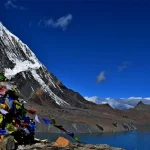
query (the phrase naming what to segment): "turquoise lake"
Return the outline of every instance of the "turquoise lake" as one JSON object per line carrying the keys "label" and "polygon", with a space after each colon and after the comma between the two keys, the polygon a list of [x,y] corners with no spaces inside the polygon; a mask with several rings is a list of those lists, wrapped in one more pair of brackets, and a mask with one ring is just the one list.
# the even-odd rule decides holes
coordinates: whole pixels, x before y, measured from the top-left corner
{"label": "turquoise lake", "polygon": [[[123,148],[127,150],[150,150],[150,131],[133,131],[131,132],[118,133],[112,134],[77,134],[78,138],[79,136],[80,141],[90,144],[107,144],[114,147],[118,147]],[[50,141],[54,141],[60,136],[62,136],[68,138],[69,140],[73,140],[70,137],[65,134],[60,134],[42,133],[36,133],[36,137],[42,139],[49,139]]]}

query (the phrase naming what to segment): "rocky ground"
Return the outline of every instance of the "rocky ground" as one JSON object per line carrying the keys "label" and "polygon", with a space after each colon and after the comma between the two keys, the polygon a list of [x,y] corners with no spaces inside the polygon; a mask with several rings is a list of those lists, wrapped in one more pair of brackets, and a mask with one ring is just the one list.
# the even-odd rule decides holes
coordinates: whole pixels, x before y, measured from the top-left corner
{"label": "rocky ground", "polygon": [[31,146],[27,146],[25,147],[21,146],[17,149],[20,150],[124,150],[121,148],[110,147],[109,145],[104,144],[98,145],[82,144],[71,144],[71,145],[66,147],[62,147],[54,146],[54,145],[49,143],[45,144],[38,143],[36,144]]}
{"label": "rocky ground", "polygon": [[96,145],[89,144],[73,143],[71,142],[67,139],[63,137],[59,137],[56,141],[51,143],[47,140],[43,140],[35,139],[36,143],[37,144],[22,146],[24,145],[19,145],[16,149],[14,143],[14,138],[11,136],[7,136],[9,137],[6,137],[0,141],[0,150],[31,150],[124,150],[121,148],[110,147],[109,145],[105,144],[94,144]]}

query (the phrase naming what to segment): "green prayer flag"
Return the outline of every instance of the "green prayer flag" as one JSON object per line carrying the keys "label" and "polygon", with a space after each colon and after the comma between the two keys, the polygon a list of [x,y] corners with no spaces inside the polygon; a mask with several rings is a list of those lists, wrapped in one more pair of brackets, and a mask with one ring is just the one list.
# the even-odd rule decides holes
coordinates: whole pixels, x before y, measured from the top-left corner
{"label": "green prayer flag", "polygon": [[6,78],[2,75],[0,75],[0,82],[4,81],[5,79]]}

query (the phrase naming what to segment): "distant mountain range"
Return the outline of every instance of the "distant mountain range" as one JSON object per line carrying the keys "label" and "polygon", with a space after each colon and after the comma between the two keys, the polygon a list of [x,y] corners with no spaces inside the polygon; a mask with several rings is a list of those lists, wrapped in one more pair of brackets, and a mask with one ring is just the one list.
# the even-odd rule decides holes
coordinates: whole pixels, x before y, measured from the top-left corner
{"label": "distant mountain range", "polygon": [[150,100],[149,96],[148,98],[137,97],[123,98],[114,99],[108,98],[103,99],[105,98],[100,98],[96,96],[92,96],[94,97],[84,97],[86,100],[91,101],[97,104],[104,104],[108,103],[112,108],[121,109],[121,110],[133,108],[141,101],[145,104],[150,104]]}

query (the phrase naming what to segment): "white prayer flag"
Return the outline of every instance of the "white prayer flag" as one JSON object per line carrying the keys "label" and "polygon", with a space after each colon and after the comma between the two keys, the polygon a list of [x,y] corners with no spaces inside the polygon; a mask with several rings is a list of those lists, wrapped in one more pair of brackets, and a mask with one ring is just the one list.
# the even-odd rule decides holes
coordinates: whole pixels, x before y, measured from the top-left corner
{"label": "white prayer flag", "polygon": [[30,134],[29,130],[26,128],[24,128],[24,130],[28,136]]}
{"label": "white prayer flag", "polygon": [[39,123],[41,123],[37,114],[35,116],[35,121]]}
{"label": "white prayer flag", "polygon": [[0,112],[5,115],[5,114],[9,113],[3,109],[0,109]]}

